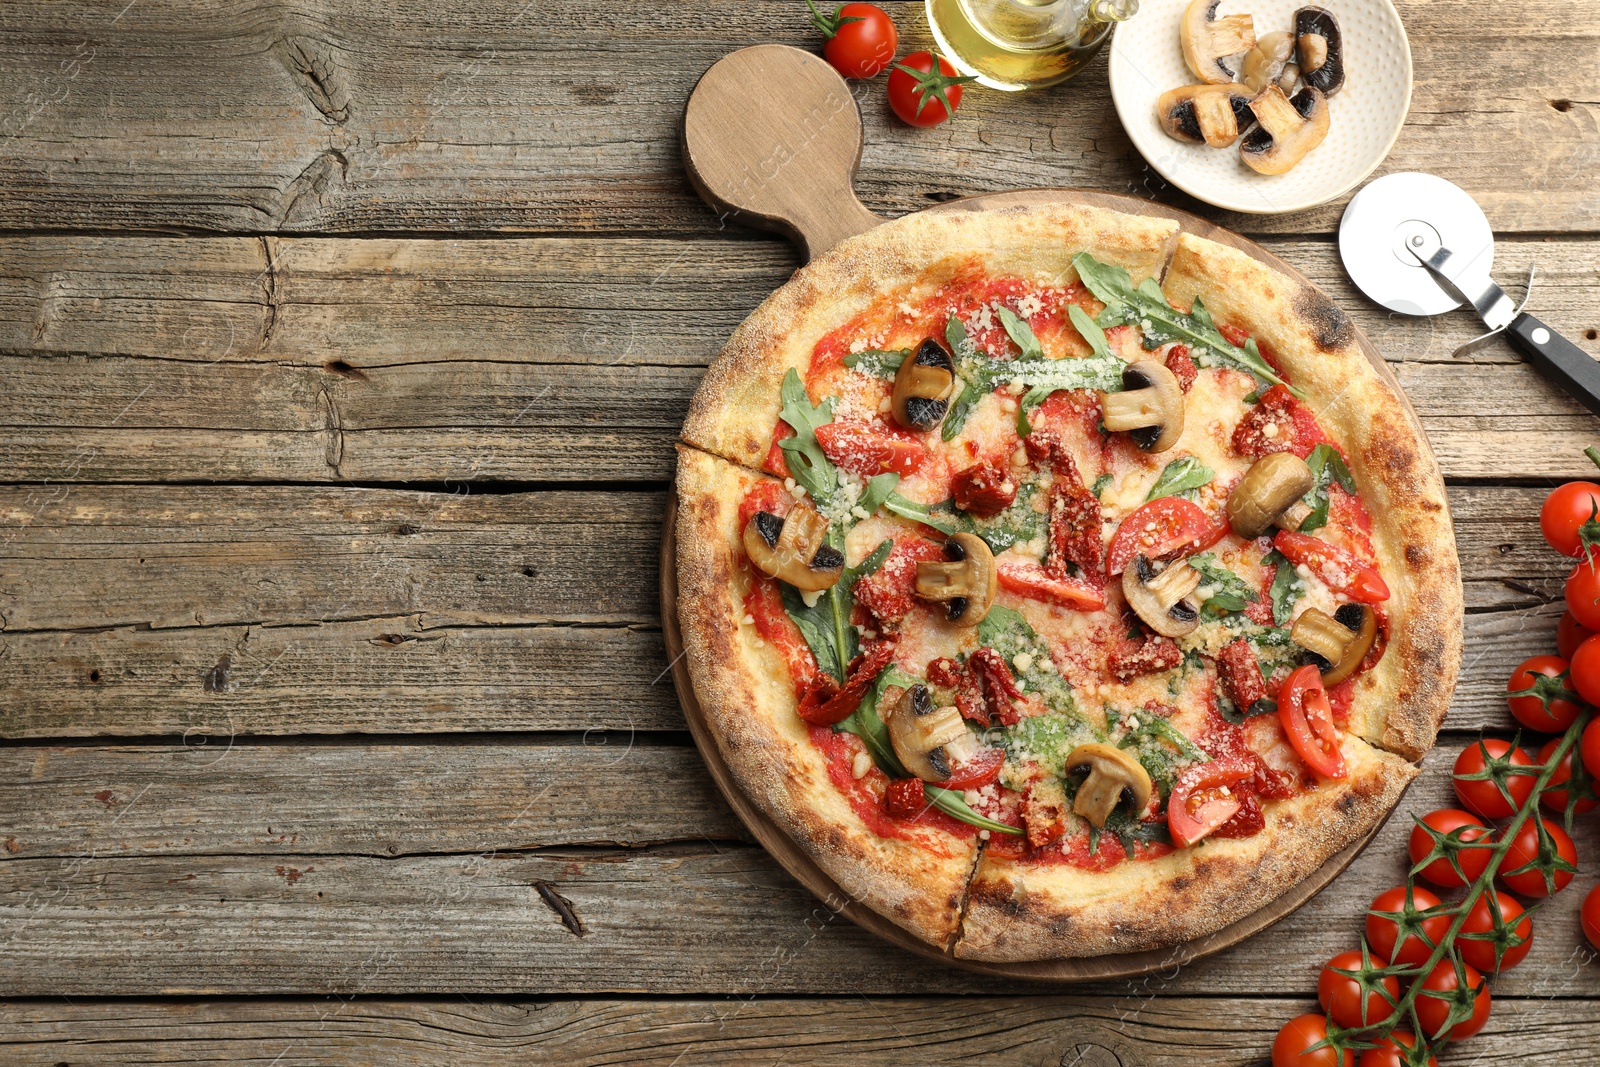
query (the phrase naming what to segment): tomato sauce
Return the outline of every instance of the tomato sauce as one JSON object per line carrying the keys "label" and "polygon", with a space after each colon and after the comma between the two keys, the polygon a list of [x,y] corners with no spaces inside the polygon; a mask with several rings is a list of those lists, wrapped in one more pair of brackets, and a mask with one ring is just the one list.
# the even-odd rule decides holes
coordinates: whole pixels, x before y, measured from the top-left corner
{"label": "tomato sauce", "polygon": [[[864,744],[852,734],[827,727],[810,726],[811,740],[825,756],[830,779],[866,826],[880,836],[916,842],[941,855],[950,856],[955,854],[941,847],[940,833],[967,840],[977,833],[977,828],[948,816],[930,806],[914,819],[904,819],[889,815],[883,805],[883,792],[888,780],[875,766],[859,779],[854,776],[853,767],[856,754],[864,750]],[[930,834],[918,830],[933,830],[940,834]]]}

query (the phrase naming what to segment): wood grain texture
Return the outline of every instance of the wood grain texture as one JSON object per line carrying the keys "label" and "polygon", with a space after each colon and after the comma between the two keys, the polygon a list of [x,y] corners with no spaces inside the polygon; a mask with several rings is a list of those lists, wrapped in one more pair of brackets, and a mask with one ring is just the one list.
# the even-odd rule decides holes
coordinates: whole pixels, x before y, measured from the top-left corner
{"label": "wood grain texture", "polygon": [[[259,1061],[282,1067],[361,1067],[379,1061],[399,1067],[470,1063],[486,1067],[607,1067],[613,1065],[745,1064],[903,1066],[917,1050],[936,1053],[939,1062],[978,1065],[1063,1064],[1073,1067],[1245,1067],[1263,1062],[1280,1022],[1315,1007],[1314,998],[1154,997],[1132,990],[1119,996],[1043,995],[1020,997],[901,998],[878,1003],[856,996],[799,999],[671,1000],[286,999],[198,1002],[29,1000],[0,1005],[0,1049],[47,1062],[145,1065]],[[1600,1024],[1567,1001],[1496,999],[1496,1013],[1463,1053],[1492,1062],[1581,1063],[1600,1038]]]}
{"label": "wood grain texture", "polygon": [[[628,232],[648,228],[704,235],[719,225],[681,176],[677,124],[691,87],[712,62],[737,47],[776,41],[814,49],[815,37],[803,15],[779,0],[643,8],[617,0],[541,4],[536,15],[518,0],[459,7],[308,0],[291,9],[254,0],[144,0],[125,12],[123,0],[86,5],[10,4],[0,22],[9,52],[0,131],[10,146],[0,164],[0,226],[265,232],[494,231]],[[1600,18],[1591,6],[1524,0],[1500,6],[1492,23],[1457,5],[1407,1],[1400,5],[1418,62],[1410,118],[1385,167],[1436,171],[1474,192],[1500,231],[1558,232],[1594,228],[1595,101],[1600,100]],[[1111,109],[1103,57],[1070,84],[1039,94],[970,93],[956,122],[931,132],[902,127],[889,115],[877,86],[859,88],[866,133],[858,191],[868,207],[891,216],[926,204],[928,194],[969,193],[1048,185],[1086,186],[1178,200],[1135,154]],[[1256,232],[1332,232],[1340,204],[1299,216],[1217,220]],[[920,3],[890,3],[907,51],[931,44]],[[1551,26],[1558,26],[1564,62],[1550,62]]]}
{"label": "wood grain texture", "polygon": [[[340,793],[343,805],[401,808],[373,818],[381,832],[360,846],[396,844],[401,855],[311,853],[262,836],[262,816],[277,809],[295,820],[272,831],[331,843],[359,836],[355,815],[312,804],[319,791],[295,747],[284,751],[282,775],[271,775],[261,754],[246,756],[235,788],[215,787],[197,812],[185,800],[185,784],[226,775],[239,747],[207,770],[193,754],[172,750],[167,763],[121,749],[90,750],[58,786],[80,797],[60,810],[78,814],[52,833],[70,847],[53,856],[0,855],[0,928],[7,934],[0,958],[0,995],[360,993],[824,993],[845,989],[882,994],[1025,991],[1040,988],[964,973],[885,946],[815,900],[759,848],[721,840],[729,816],[708,820],[706,837],[641,848],[528,847],[543,800],[516,818],[548,783],[533,773],[524,787],[478,806],[479,790],[417,806],[395,754],[379,752],[367,762],[353,746],[345,772],[379,787],[367,799]],[[1402,877],[1410,817],[1450,802],[1449,767],[1455,752],[1445,746],[1426,757],[1425,771],[1379,836],[1330,889],[1261,937],[1207,960],[1179,964],[1163,974],[1081,987],[1101,995],[1258,995],[1264,990],[1311,989],[1319,962],[1355,941],[1366,902]],[[1600,996],[1600,971],[1581,953],[1576,902],[1593,880],[1588,874],[1539,915],[1534,948],[1523,965],[1496,980],[1496,996]],[[193,854],[181,837],[208,811],[223,818],[207,842],[224,851]],[[579,938],[541,898],[534,883],[544,882],[569,902],[585,930]],[[1600,824],[1586,818],[1575,835],[1581,856],[1600,848]],[[465,836],[483,843],[462,854],[429,853],[428,844],[459,844]],[[49,793],[54,753],[47,748],[37,792]],[[53,810],[44,795],[28,802],[38,813]],[[415,746],[418,763],[437,747]],[[436,823],[459,819],[460,832]]]}

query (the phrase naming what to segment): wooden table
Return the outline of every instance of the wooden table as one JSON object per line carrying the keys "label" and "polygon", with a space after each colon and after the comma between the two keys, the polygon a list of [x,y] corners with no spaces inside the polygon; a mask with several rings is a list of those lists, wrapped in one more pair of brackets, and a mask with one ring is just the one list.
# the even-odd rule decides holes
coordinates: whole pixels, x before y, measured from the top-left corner
{"label": "wooden table", "polygon": [[[1131,981],[1048,989],[980,978],[891,950],[826,911],[748,841],[701,769],[665,674],[655,560],[672,440],[704,366],[729,331],[797,265],[789,245],[716,218],[690,192],[679,163],[678,116],[696,76],[725,51],[763,41],[812,42],[800,4],[722,0],[685,4],[122,1],[66,5],[14,0],[0,14],[0,733],[0,1058],[9,1063],[189,1062],[252,1058],[275,1064],[904,1062],[1194,1065],[1258,1063],[1282,1020],[1311,1006],[1316,966],[1355,941],[1366,901],[1399,878],[1408,818],[1445,801],[1453,749],[1510,723],[1499,692],[1517,660],[1552,648],[1563,564],[1539,542],[1536,508],[1554,480],[1594,473],[1580,453],[1600,424],[1495,344],[1464,360],[1450,354],[1476,330],[1466,314],[1423,322],[1385,315],[1343,278],[1332,237],[1342,204],[1279,219],[1205,214],[1258,239],[1333,293],[1395,364],[1448,474],[1467,586],[1467,662],[1446,733],[1396,819],[1334,887],[1275,929],[1221,956]],[[1385,168],[1434,170],[1472,191],[1500,233],[1498,274],[1509,281],[1540,262],[1532,311],[1600,352],[1600,7],[1513,0],[1492,9],[1406,0],[1418,79],[1410,120]],[[1067,88],[1023,97],[976,90],[953,125],[913,132],[887,117],[880,84],[859,89],[868,137],[858,187],[868,207],[890,216],[956,195],[1034,185],[1087,185],[1197,208],[1143,166],[1109,108],[1103,58]],[[1586,871],[1539,919],[1533,955],[1494,985],[1494,1020],[1451,1060],[1591,1062],[1600,1032],[1600,967],[1578,933],[1577,901],[1594,883],[1600,837],[1591,821],[1578,836]],[[919,3],[890,3],[908,47],[929,42]]]}

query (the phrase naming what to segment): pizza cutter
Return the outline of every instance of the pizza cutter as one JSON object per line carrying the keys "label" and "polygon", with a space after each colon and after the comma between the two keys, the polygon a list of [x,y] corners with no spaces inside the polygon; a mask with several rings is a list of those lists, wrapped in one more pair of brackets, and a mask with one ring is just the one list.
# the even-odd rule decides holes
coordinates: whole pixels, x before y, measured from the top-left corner
{"label": "pizza cutter", "polygon": [[1464,345],[1456,354],[1470,352],[1503,333],[1520,355],[1595,413],[1600,414],[1600,362],[1523,309],[1531,292],[1535,272],[1531,269],[1521,305],[1516,305],[1491,276],[1494,237],[1486,216],[1468,193],[1445,179],[1427,173],[1409,172],[1386,175],[1368,184],[1349,202],[1340,224],[1339,247],[1344,266],[1358,288],[1376,303],[1404,315],[1433,316],[1470,304],[1490,330]]}

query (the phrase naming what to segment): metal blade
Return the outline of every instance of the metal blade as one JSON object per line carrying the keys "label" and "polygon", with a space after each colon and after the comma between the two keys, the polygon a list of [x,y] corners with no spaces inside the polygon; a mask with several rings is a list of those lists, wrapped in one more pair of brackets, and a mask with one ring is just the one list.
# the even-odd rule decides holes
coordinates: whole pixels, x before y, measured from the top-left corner
{"label": "metal blade", "polygon": [[1430,233],[1422,232],[1411,235],[1406,248],[1424,266],[1449,286],[1451,290],[1473,306],[1486,324],[1493,330],[1503,329],[1516,315],[1515,306],[1509,296],[1493,280],[1486,271],[1454,255]]}

